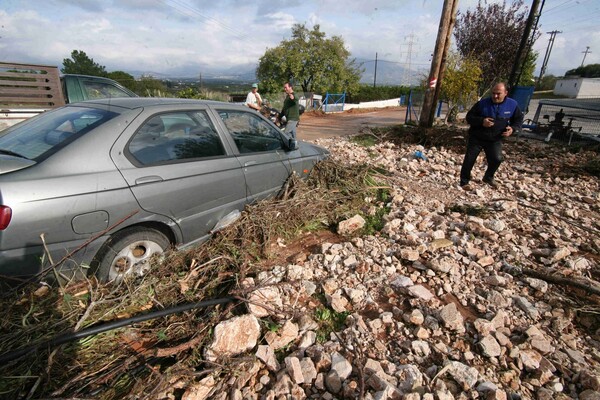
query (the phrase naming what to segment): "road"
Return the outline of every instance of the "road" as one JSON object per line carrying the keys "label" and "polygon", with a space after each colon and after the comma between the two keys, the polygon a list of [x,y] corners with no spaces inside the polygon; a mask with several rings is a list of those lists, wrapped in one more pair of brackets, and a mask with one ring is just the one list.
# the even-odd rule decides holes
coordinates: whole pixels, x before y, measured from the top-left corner
{"label": "road", "polygon": [[363,110],[353,109],[345,112],[324,114],[320,112],[306,112],[300,118],[300,122],[297,129],[299,140],[314,140],[320,138],[329,138],[339,136],[350,135],[358,133],[363,129],[367,127],[380,127],[403,124],[405,120],[406,107],[387,107],[389,108]]}

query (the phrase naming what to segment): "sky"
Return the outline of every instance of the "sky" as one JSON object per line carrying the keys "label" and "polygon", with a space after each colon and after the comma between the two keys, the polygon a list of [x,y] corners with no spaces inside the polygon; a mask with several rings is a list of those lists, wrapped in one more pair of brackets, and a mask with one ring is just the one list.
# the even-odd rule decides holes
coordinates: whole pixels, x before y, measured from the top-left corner
{"label": "sky", "polygon": [[[224,72],[252,72],[267,48],[275,47],[291,36],[291,27],[297,22],[312,28],[316,23],[327,36],[341,36],[352,56],[367,66],[377,58],[380,65],[399,66],[427,74],[435,44],[443,4],[443,0],[209,0],[1,0],[0,5],[0,61],[62,66],[62,60],[70,57],[72,50],[81,50],[108,71],[122,70],[133,74],[148,73],[156,76],[215,77]],[[545,0],[538,26],[542,34],[533,47],[539,53],[536,73],[537,77],[548,47],[551,31],[562,31],[555,38],[545,73],[562,76],[566,71],[580,66],[585,55],[585,64],[600,63],[600,0]],[[478,0],[459,0],[459,12],[474,8]],[[533,0],[524,0],[529,7]]]}

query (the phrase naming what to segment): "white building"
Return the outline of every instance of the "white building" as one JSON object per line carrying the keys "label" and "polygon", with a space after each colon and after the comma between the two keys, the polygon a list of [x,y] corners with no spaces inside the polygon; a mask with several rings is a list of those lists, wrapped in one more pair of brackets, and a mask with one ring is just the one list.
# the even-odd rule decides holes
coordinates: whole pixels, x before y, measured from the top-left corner
{"label": "white building", "polygon": [[573,77],[571,78],[568,77],[557,80],[553,92],[556,95],[562,95],[571,98],[596,98],[600,97],[600,78],[589,78]]}

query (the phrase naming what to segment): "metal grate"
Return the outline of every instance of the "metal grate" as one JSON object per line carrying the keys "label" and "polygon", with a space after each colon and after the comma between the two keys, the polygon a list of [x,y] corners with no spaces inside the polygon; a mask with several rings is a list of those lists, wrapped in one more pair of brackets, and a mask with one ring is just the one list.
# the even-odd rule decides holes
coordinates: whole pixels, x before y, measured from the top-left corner
{"label": "metal grate", "polygon": [[556,125],[557,116],[560,120],[560,114],[564,114],[562,117],[562,124],[565,126],[571,123],[571,127],[581,135],[583,139],[589,139],[596,140],[600,135],[600,98],[595,98],[591,99],[546,99],[540,100],[532,122],[536,125],[552,124]]}

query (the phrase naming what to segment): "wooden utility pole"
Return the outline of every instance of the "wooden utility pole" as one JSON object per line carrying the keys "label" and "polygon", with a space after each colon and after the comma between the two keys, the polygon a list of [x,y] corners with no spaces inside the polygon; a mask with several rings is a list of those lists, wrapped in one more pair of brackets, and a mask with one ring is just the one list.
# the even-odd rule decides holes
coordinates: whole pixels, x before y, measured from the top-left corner
{"label": "wooden utility pole", "polygon": [[[515,58],[508,83],[510,92],[512,91],[514,86],[517,84],[521,76],[522,66],[526,61],[529,53],[530,48],[529,44],[531,41],[531,35],[532,27],[535,31],[537,27],[537,21],[539,16],[538,12],[538,8],[540,0],[533,0],[533,1],[523,34],[521,40],[520,45]],[[545,0],[541,3],[543,8]],[[535,22],[536,28],[533,28]]]}
{"label": "wooden utility pole", "polygon": [[436,89],[441,83],[441,75],[443,75],[445,58],[449,47],[451,35],[454,24],[456,12],[458,7],[458,0],[444,0],[441,18],[430,72],[428,80],[428,88],[424,95],[423,106],[421,112],[419,124],[422,127],[430,127],[433,125],[435,110],[435,106],[440,92]]}
{"label": "wooden utility pole", "polygon": [[447,55],[451,44],[451,36],[453,28],[455,24],[455,20],[458,9],[458,0],[455,0],[451,10],[450,23],[448,31],[448,35],[443,51],[442,59],[439,70],[438,77],[438,83],[435,88],[435,93],[429,117],[432,125],[435,118],[436,105],[440,97],[443,78],[445,71],[447,59]]}

